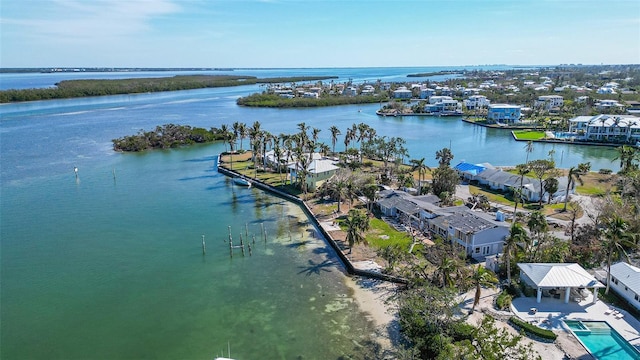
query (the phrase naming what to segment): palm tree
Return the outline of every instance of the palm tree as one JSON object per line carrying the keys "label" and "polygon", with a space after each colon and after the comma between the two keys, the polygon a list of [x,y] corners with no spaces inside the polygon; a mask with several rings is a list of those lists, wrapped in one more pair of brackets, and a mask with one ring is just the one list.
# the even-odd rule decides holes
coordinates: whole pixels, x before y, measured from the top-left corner
{"label": "palm tree", "polygon": [[481,287],[494,287],[499,282],[495,274],[481,265],[477,265],[472,274],[471,279],[472,283],[475,287],[474,303],[470,312],[473,313],[480,300],[481,292]]}
{"label": "palm tree", "polygon": [[229,128],[227,124],[222,124],[220,130],[221,134],[222,133],[224,145],[225,145],[225,152],[227,152],[227,143],[229,136]]}
{"label": "palm tree", "polygon": [[335,153],[335,145],[337,141],[338,135],[342,134],[341,133],[337,126],[334,125],[330,127],[330,128],[332,145],[332,153],[336,154]]}
{"label": "palm tree", "polygon": [[506,267],[507,273],[507,280],[510,285],[511,283],[511,257],[513,254],[515,258],[517,248],[523,248],[523,246],[529,242],[529,239],[526,231],[521,224],[515,222],[511,225],[509,236],[506,236],[503,250],[505,258]]}
{"label": "palm tree", "polygon": [[580,176],[583,174],[578,167],[572,167],[568,170],[567,179],[567,184],[565,192],[565,199],[564,203],[563,212],[567,212],[567,205],[569,198],[569,192],[577,181],[582,185],[584,183]]}
{"label": "palm tree", "polygon": [[525,145],[526,157],[525,163],[528,164],[528,162],[529,154],[533,152],[534,148],[534,144],[533,141],[529,140]]}
{"label": "palm tree", "polygon": [[529,218],[527,225],[534,238],[536,241],[536,249],[534,253],[529,255],[529,260],[532,261],[536,258],[537,252],[540,247],[543,237],[543,235],[547,232],[548,228],[548,223],[544,214],[541,211],[537,210],[530,213]]}
{"label": "palm tree", "polygon": [[441,166],[449,166],[451,161],[454,157],[450,149],[448,148],[444,148],[442,149],[437,151],[436,154],[436,158],[439,162],[440,167]]}
{"label": "palm tree", "polygon": [[410,162],[412,164],[412,168],[411,171],[418,171],[419,179],[419,189],[418,193],[422,195],[422,185],[424,172],[426,172],[426,170],[431,170],[431,168],[427,166],[424,162],[425,162],[425,158],[424,157],[420,159],[411,159]]}
{"label": "palm tree", "polygon": [[638,245],[633,243],[631,234],[627,232],[628,228],[628,223],[621,217],[616,215],[607,222],[607,226],[603,232],[605,240],[602,244],[605,252],[607,264],[607,281],[605,294],[608,294],[610,288],[611,276],[610,270],[612,261],[615,257],[616,259],[624,256],[628,261],[629,257],[624,248],[634,248]]}
{"label": "palm tree", "polygon": [[318,148],[320,153],[322,153],[324,157],[325,156],[329,153],[330,149],[328,145],[324,143],[319,143]]}
{"label": "palm tree", "polygon": [[616,148],[618,155],[611,161],[620,160],[621,173],[625,173],[634,169],[634,161],[640,160],[640,153],[635,147],[624,145]]}
{"label": "palm tree", "polygon": [[346,239],[349,245],[351,254],[353,246],[357,243],[367,243],[363,233],[369,229],[369,217],[360,210],[356,209],[350,210],[348,215],[343,224],[347,227],[346,234]]}
{"label": "palm tree", "polygon": [[281,164],[282,160],[283,151],[278,141],[275,141],[274,148],[274,155],[277,165],[276,164],[281,184],[283,182],[281,168],[282,168]]}
{"label": "palm tree", "polygon": [[243,150],[243,139],[247,137],[248,135],[248,131],[247,127],[245,123],[239,123],[238,127],[238,131],[240,142],[240,150]]}

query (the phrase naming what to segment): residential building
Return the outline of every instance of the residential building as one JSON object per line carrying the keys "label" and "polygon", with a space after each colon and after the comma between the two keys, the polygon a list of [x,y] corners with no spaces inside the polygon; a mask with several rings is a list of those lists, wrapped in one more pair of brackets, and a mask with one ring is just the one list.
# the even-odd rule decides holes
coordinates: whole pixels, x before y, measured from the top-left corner
{"label": "residential building", "polygon": [[486,96],[480,95],[472,95],[470,96],[464,100],[464,104],[467,109],[470,110],[474,110],[479,109],[486,108],[490,105],[490,101]]}
{"label": "residential building", "polygon": [[[305,178],[308,191],[314,191],[325,181],[334,175],[339,168],[339,167],[335,165],[333,160],[323,159],[318,159],[312,161],[307,168],[308,174]],[[295,163],[288,166],[290,179],[293,184],[297,181],[299,169],[299,164]]]}
{"label": "residential building", "polygon": [[521,107],[516,105],[500,104],[490,104],[488,110],[487,119],[493,121],[497,123],[510,123],[519,122],[521,117]]}
{"label": "residential building", "polygon": [[436,93],[435,89],[427,88],[421,88],[420,93],[420,99],[427,99],[435,95]]}
{"label": "residential building", "polygon": [[462,248],[471,257],[481,260],[490,255],[494,255],[502,251],[504,240],[509,233],[508,224],[495,219],[492,215],[475,212],[464,206],[444,207],[439,206],[439,198],[433,195],[413,196],[401,191],[386,190],[380,192],[377,203],[382,213],[386,216],[399,218],[413,227],[443,238]]}
{"label": "residential building", "polygon": [[403,86],[393,91],[393,97],[397,99],[411,99],[412,97],[412,91]]}
{"label": "residential building", "polygon": [[[631,305],[635,308],[640,311],[640,268],[631,265],[624,262],[619,262],[611,266],[611,281],[610,288],[627,301]],[[606,285],[606,276],[605,274],[604,279]]]}
{"label": "residential building", "polygon": [[560,108],[563,104],[563,97],[558,95],[544,95],[539,97],[535,102],[534,107],[543,109],[548,111],[554,108]]}
{"label": "residential building", "polygon": [[640,118],[630,115],[611,115],[601,114],[594,116],[579,116],[569,120],[569,132],[574,133],[585,140],[609,142],[623,142],[635,144],[640,140]]}
{"label": "residential building", "polygon": [[538,202],[542,199],[543,202],[550,202],[555,203],[563,201],[566,196],[573,194],[575,187],[575,183],[570,187],[568,195],[566,192],[568,177],[561,177],[557,178],[558,182],[558,188],[556,192],[552,194],[548,194],[544,189],[544,180],[541,182],[537,179],[525,176],[521,178],[519,175],[504,171],[502,169],[488,168],[475,175],[473,179],[482,185],[494,190],[505,192],[512,191],[519,189],[522,183],[522,195],[525,200],[531,202]]}
{"label": "residential building", "polygon": [[624,105],[615,100],[599,100],[595,105],[596,109],[603,112],[605,111],[609,111],[613,109],[624,109]]}

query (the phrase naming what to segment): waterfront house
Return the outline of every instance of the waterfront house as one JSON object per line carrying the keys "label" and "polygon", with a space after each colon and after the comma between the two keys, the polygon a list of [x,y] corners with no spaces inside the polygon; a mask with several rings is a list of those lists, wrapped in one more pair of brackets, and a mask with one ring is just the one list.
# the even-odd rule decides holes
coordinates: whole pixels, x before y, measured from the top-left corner
{"label": "waterfront house", "polygon": [[486,108],[490,105],[490,101],[486,96],[480,95],[472,95],[470,96],[464,100],[464,104],[467,109],[470,110],[474,110],[479,109]]}
{"label": "waterfront house", "polygon": [[569,132],[576,134],[586,140],[605,142],[618,142],[636,144],[640,139],[640,118],[630,115],[611,115],[601,114],[594,116],[579,116],[569,120]]}
{"label": "waterfront house", "polygon": [[454,100],[447,96],[445,97],[439,96],[437,97],[435,96],[430,98],[430,103],[432,98],[449,98],[447,99],[441,99],[441,101],[434,103],[427,104],[425,107],[425,112],[434,115],[442,115],[449,116],[447,115],[461,116],[462,114],[461,104],[456,100]]}
{"label": "waterfront house", "polygon": [[356,96],[358,91],[357,87],[353,86],[350,86],[346,88],[343,93],[344,96]]}
{"label": "waterfront house", "polygon": [[374,94],[375,90],[375,89],[372,85],[366,84],[368,85],[364,85],[361,92],[362,95],[370,95]]}
{"label": "waterfront house", "polygon": [[509,233],[509,225],[481,212],[475,212],[465,207],[448,215],[438,216],[429,220],[428,224],[430,232],[441,236],[454,244],[464,250],[467,255],[477,260],[483,260],[488,256],[502,252],[504,241]]}
{"label": "waterfront house", "polygon": [[[624,262],[619,262],[611,266],[611,281],[610,288],[627,301],[633,307],[640,311],[640,268],[631,265]],[[606,285],[606,270],[604,271],[599,271],[598,275]]]}
{"label": "waterfront house", "polygon": [[[306,186],[309,191],[315,191],[325,181],[334,175],[339,168],[333,160],[323,159],[316,159],[311,162],[307,168],[308,174],[306,178]],[[297,180],[299,169],[300,171],[299,164],[295,163],[288,166],[291,183],[295,183]]]}
{"label": "waterfront house", "polygon": [[473,164],[462,161],[453,167],[463,179],[468,181],[472,181],[477,180],[477,176],[482,172],[487,169],[493,169],[494,167],[490,164],[486,163],[482,164]]}
{"label": "waterfront house", "polygon": [[[541,182],[537,179],[525,176],[521,179],[519,175],[504,171],[501,169],[491,168],[493,169],[486,169],[474,176],[473,180],[477,181],[481,185],[485,186],[493,190],[505,192],[520,188],[522,182],[522,195],[525,200],[531,202],[539,202],[542,196],[542,202],[555,202],[563,201],[566,195],[566,187],[568,179],[566,176],[557,178],[558,182],[558,188],[556,192],[552,194],[548,194],[544,189],[544,180]],[[575,182],[569,190],[569,196],[575,191]]]}
{"label": "waterfront house", "polygon": [[383,215],[401,219],[403,223],[409,223],[413,227],[443,238],[460,247],[471,257],[480,260],[487,256],[501,252],[504,241],[509,232],[508,225],[502,221],[497,220],[491,215],[479,212],[475,212],[464,206],[443,207],[439,206],[440,201],[438,197],[433,195],[413,196],[401,191],[386,190],[379,193],[379,198],[376,203],[379,207]]}
{"label": "waterfront house", "polygon": [[563,104],[563,97],[558,95],[544,95],[538,97],[534,104],[534,108],[540,108],[544,110],[548,111],[554,108],[560,108]]}
{"label": "waterfront house", "polygon": [[403,86],[402,86],[397,89],[393,91],[393,97],[396,99],[411,99],[412,97],[412,91]]}
{"label": "waterfront house", "polygon": [[518,263],[517,265],[520,270],[520,278],[523,283],[536,290],[537,303],[541,303],[542,297],[549,297],[562,298],[566,304],[571,300],[578,302],[582,300],[586,295],[581,291],[584,289],[593,289],[593,303],[597,302],[597,289],[604,287],[601,283],[578,264],[574,263]]}
{"label": "waterfront house", "polygon": [[497,123],[512,123],[519,122],[521,117],[521,107],[516,105],[500,104],[491,104],[488,108],[487,119],[493,121]]}

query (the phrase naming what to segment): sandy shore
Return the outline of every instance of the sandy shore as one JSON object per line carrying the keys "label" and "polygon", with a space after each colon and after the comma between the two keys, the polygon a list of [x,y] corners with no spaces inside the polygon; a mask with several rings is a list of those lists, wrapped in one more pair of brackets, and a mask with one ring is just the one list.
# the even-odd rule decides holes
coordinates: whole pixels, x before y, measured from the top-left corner
{"label": "sandy shore", "polygon": [[385,353],[389,352],[397,343],[400,336],[395,304],[389,299],[396,291],[397,285],[389,282],[361,277],[351,277],[347,276],[345,281],[346,285],[354,291],[353,297],[359,307],[376,326],[375,337]]}

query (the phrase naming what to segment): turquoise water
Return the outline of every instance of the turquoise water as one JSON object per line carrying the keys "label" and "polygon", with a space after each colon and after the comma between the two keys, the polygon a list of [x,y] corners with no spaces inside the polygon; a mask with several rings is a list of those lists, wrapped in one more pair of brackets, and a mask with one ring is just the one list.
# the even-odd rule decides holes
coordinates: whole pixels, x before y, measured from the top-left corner
{"label": "turquoise water", "polygon": [[[362,352],[357,344],[366,344],[373,330],[354,303],[337,259],[297,207],[257,190],[239,187],[216,172],[212,155],[220,150],[220,146],[198,146],[187,149],[138,155],[118,155],[111,167],[79,168],[79,181],[72,173],[29,181],[2,189],[2,359],[44,358],[50,359],[211,358],[230,343],[234,356],[240,359],[265,358],[333,358]],[[238,250],[231,260],[227,242],[229,224],[237,245],[241,234],[245,240],[257,237],[250,256],[243,257]],[[262,223],[269,238],[266,243],[260,239]],[[205,236],[207,254],[202,255],[201,234]]]}
{"label": "turquoise water", "polygon": [[575,321],[565,321],[568,327],[572,330],[574,334],[594,357],[599,360],[624,360],[622,359],[636,360],[640,359],[640,353],[605,322]]}

